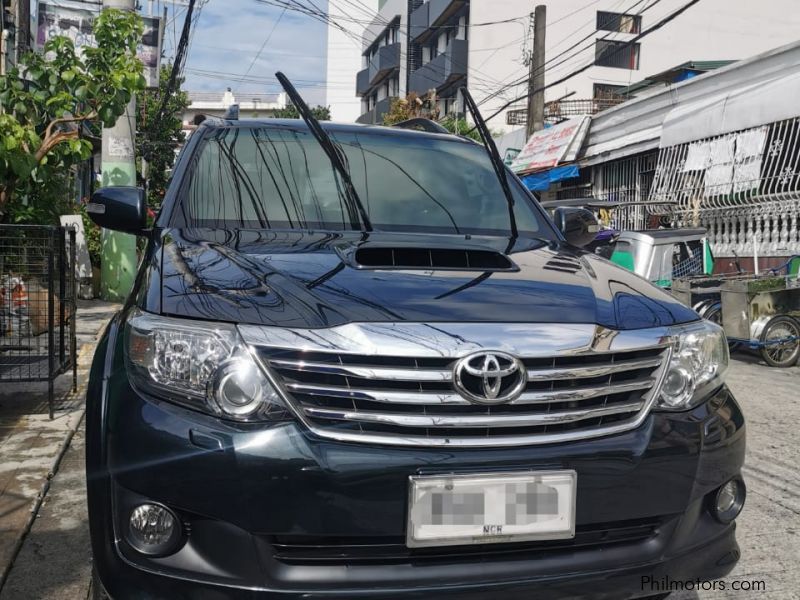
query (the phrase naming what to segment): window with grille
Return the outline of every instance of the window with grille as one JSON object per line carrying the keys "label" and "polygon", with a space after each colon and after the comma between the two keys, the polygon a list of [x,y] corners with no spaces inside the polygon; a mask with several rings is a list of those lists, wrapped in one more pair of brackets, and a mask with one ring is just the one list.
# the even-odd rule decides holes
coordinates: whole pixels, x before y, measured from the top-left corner
{"label": "window with grille", "polygon": [[595,65],[600,66],[637,70],[639,67],[640,44],[636,43],[632,44],[608,40],[598,39],[596,42],[596,50]]}
{"label": "window with grille", "polygon": [[598,31],[609,31],[622,33],[637,34],[641,32],[641,16],[628,14],[602,11],[597,11],[597,25],[596,27]]}

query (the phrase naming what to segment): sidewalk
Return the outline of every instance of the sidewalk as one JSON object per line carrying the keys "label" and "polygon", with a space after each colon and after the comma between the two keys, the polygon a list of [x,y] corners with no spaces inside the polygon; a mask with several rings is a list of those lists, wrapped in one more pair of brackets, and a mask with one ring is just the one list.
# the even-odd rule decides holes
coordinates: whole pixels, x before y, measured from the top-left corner
{"label": "sidewalk", "polygon": [[[120,307],[116,304],[92,301],[79,303],[76,323],[78,351],[78,393],[71,392],[71,372],[56,379],[56,402],[55,419],[48,419],[46,383],[4,384],[0,389],[0,589],[2,589],[11,566],[48,490],[50,482],[83,419],[86,382],[97,338],[109,320]],[[82,477],[82,464],[79,472]]]}

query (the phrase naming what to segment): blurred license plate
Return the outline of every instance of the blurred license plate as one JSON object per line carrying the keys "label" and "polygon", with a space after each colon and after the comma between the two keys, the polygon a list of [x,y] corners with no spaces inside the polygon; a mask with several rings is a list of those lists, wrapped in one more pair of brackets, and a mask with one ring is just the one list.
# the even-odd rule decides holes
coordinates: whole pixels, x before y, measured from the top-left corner
{"label": "blurred license plate", "polygon": [[576,471],[546,471],[514,474],[497,474],[438,476],[411,476],[410,480],[407,543],[409,547],[437,546],[574,538],[575,519]]}

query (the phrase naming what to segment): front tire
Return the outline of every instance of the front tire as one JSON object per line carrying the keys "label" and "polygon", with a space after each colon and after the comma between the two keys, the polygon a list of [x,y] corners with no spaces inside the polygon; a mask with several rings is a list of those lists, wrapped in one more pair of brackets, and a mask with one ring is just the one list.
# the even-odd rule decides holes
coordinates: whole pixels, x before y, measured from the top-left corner
{"label": "front tire", "polygon": [[[761,343],[765,345],[760,350],[761,356],[768,365],[779,368],[787,368],[796,364],[800,355],[800,322],[790,316],[775,316],[767,323],[761,336]],[[789,338],[795,339],[781,343],[769,343]]]}

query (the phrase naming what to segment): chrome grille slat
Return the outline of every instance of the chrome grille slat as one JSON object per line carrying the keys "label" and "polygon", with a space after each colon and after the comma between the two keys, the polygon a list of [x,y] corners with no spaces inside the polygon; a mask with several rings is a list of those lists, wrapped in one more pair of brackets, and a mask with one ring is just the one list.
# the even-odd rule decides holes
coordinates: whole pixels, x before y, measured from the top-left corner
{"label": "chrome grille slat", "polygon": [[362,367],[339,364],[333,365],[323,363],[307,362],[300,360],[286,360],[276,359],[270,361],[271,366],[278,369],[284,369],[293,371],[358,377],[368,379],[378,379],[392,381],[430,382],[447,382],[452,380],[452,370],[396,368],[386,367]]}
{"label": "chrome grille slat", "polygon": [[[450,382],[453,378],[451,369],[415,369],[395,367],[354,366],[338,364],[333,365],[324,363],[276,359],[269,362],[273,367],[292,371],[328,374],[393,381],[428,382]],[[647,368],[654,368],[660,365],[661,358],[624,361],[607,365],[576,367],[560,367],[544,369],[527,369],[528,381],[558,381],[571,379],[590,378]]]}
{"label": "chrome grille slat", "polygon": [[[475,406],[472,402],[455,393],[396,391],[361,389],[357,390],[336,386],[314,385],[287,383],[285,387],[293,393],[314,396],[352,399],[376,402],[415,405],[450,405]],[[651,388],[655,383],[655,379],[649,378],[616,384],[607,384],[560,390],[525,392],[516,400],[511,405],[582,401],[603,396],[625,393]]]}
{"label": "chrome grille slat", "polygon": [[438,427],[453,428],[526,427],[559,423],[571,423],[591,418],[639,411],[643,405],[643,401],[631,403],[595,408],[570,411],[529,414],[499,415],[468,415],[450,416],[428,415],[410,415],[384,412],[350,411],[304,407],[303,411],[307,416],[325,419],[389,424],[403,427],[434,428]]}
{"label": "chrome grille slat", "polygon": [[[420,323],[353,323],[326,329],[288,329],[276,327],[239,326],[244,340],[251,345],[284,399],[302,423],[318,436],[341,441],[410,446],[461,447],[488,447],[548,444],[604,436],[628,431],[644,423],[663,382],[672,347],[672,330],[666,327],[618,332],[587,324]],[[492,404],[474,396],[469,400],[457,392],[454,370],[461,359],[479,352],[509,354],[519,363],[528,377],[520,396],[511,402]]]}
{"label": "chrome grille slat", "polygon": [[661,363],[661,357],[653,359],[648,359],[628,360],[607,365],[576,367],[567,367],[544,369],[528,369],[527,373],[529,381],[564,380],[571,379],[590,378],[608,375],[646,368],[653,368],[658,367]]}

